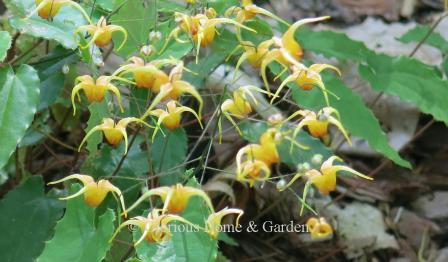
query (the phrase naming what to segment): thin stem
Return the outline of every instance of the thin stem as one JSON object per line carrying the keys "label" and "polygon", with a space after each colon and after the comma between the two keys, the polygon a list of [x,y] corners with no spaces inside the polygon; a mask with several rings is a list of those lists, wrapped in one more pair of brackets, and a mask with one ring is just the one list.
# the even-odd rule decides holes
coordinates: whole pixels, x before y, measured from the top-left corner
{"label": "thin stem", "polygon": [[127,152],[123,155],[118,164],[116,168],[112,174],[111,177],[113,177],[118,174],[118,173],[122,166],[126,158],[130,151],[131,147],[132,147],[137,136],[142,127],[143,126],[139,126],[133,136],[128,146]]}
{"label": "thin stem", "polygon": [[43,41],[44,43],[44,40],[43,39],[39,39],[37,43],[30,48],[19,56],[11,60],[11,61],[8,63],[12,65],[26,56],[36,49]]}

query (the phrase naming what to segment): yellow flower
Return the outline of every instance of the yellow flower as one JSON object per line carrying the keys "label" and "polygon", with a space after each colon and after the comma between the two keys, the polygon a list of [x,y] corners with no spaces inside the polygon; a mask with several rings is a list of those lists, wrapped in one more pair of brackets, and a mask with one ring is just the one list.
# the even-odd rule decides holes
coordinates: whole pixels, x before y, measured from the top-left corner
{"label": "yellow flower", "polygon": [[236,159],[237,166],[236,175],[238,181],[245,181],[249,182],[251,187],[253,186],[256,181],[265,181],[269,179],[271,173],[270,169],[271,165],[280,162],[280,157],[276,146],[284,139],[286,139],[295,145],[305,150],[310,148],[301,145],[287,136],[281,133],[278,128],[270,128],[260,136],[260,144],[250,144],[240,149],[237,154]]}
{"label": "yellow flower", "polygon": [[116,125],[114,120],[110,118],[104,118],[102,124],[96,126],[89,131],[84,138],[81,143],[78,150],[80,150],[82,146],[93,133],[98,131],[102,131],[108,143],[116,147],[124,138],[125,142],[125,150],[124,154],[127,154],[128,146],[128,138],[126,130],[127,125],[133,122],[136,122],[145,125],[150,128],[155,128],[149,125],[141,119],[133,117],[127,117],[129,118],[124,118],[120,120]]}
{"label": "yellow flower", "polygon": [[321,193],[326,194],[330,192],[335,190],[336,186],[336,180],[337,172],[341,171],[345,171],[363,178],[369,180],[373,180],[372,178],[361,173],[347,166],[341,165],[333,165],[333,160],[343,161],[342,159],[336,156],[332,156],[322,164],[320,171],[320,175],[313,173],[307,174],[309,181],[317,187]]}
{"label": "yellow flower", "polygon": [[154,131],[153,136],[153,140],[161,123],[163,123],[168,129],[175,129],[180,126],[181,118],[182,113],[189,112],[193,114],[197,119],[202,128],[202,124],[200,118],[196,112],[192,109],[188,107],[184,106],[176,107],[176,101],[172,100],[166,104],[166,110],[158,109],[153,110],[149,112],[149,116],[150,115],[158,117],[157,127]]}
{"label": "yellow flower", "polygon": [[168,98],[175,100],[177,100],[182,94],[186,93],[190,94],[197,99],[199,103],[199,107],[198,114],[200,118],[202,112],[203,102],[202,98],[194,86],[192,86],[189,82],[181,80],[183,74],[184,66],[183,62],[179,60],[179,64],[171,70],[168,82],[160,87],[160,91],[144,114],[142,120],[149,116],[153,108],[161,101]]}
{"label": "yellow flower", "polygon": [[278,129],[274,128],[269,128],[260,138],[260,144],[251,144],[244,147],[239,150],[236,157],[237,163],[237,170],[242,170],[243,157],[246,156],[248,161],[253,160],[258,160],[263,162],[270,167],[271,165],[280,161],[280,158],[277,149],[277,144],[281,141],[283,137],[281,133]]}
{"label": "yellow flower", "polygon": [[216,26],[220,24],[232,24],[238,28],[240,27],[250,31],[255,32],[254,30],[243,25],[231,19],[225,18],[215,18],[217,12],[212,9],[208,9],[206,14],[198,14],[194,16],[190,16],[182,13],[176,12],[175,15],[178,26],[171,32],[166,41],[164,48],[162,48],[162,52],[165,49],[169,41],[174,38],[177,42],[185,42],[179,38],[179,33],[183,32],[187,33],[196,45],[197,47],[196,62],[198,62],[200,47],[205,47],[211,43],[212,43],[216,35]]}
{"label": "yellow flower", "polygon": [[91,23],[90,17],[89,16],[81,6],[77,3],[73,1],[69,0],[35,0],[36,7],[37,8],[31,12],[25,19],[29,18],[37,12],[40,17],[44,19],[47,19],[52,18],[57,15],[62,7],[68,5],[72,6],[80,11],[88,22]]}
{"label": "yellow flower", "polygon": [[121,44],[118,48],[117,51],[121,49],[124,45],[128,37],[127,32],[123,27],[115,25],[107,25],[107,21],[105,17],[101,17],[96,25],[91,24],[78,27],[75,31],[74,34],[75,39],[79,38],[78,37],[79,33],[87,32],[91,35],[91,40],[84,47],[79,43],[80,48],[84,49],[90,47],[93,43],[99,47],[105,47],[112,42],[112,33],[117,32],[121,32],[124,38]]}
{"label": "yellow flower", "polygon": [[302,19],[296,22],[288,28],[288,29],[283,35],[281,39],[281,44],[280,48],[284,48],[287,52],[290,55],[295,59],[299,61],[300,61],[303,55],[303,50],[297,40],[296,42],[295,35],[296,31],[302,26],[306,24],[313,23],[329,19],[331,18],[328,16],[322,16],[324,17],[310,18]]}
{"label": "yellow flower", "polygon": [[326,88],[323,82],[322,78],[320,74],[323,70],[327,69],[331,69],[335,71],[339,76],[341,75],[340,71],[336,67],[326,64],[314,64],[309,67],[307,67],[300,63],[296,63],[292,68],[293,73],[282,82],[271,101],[272,104],[276,97],[277,98],[281,91],[285,86],[287,84],[291,82],[296,82],[297,85],[304,90],[310,90],[315,86],[319,87],[322,91],[324,95],[327,105],[329,105],[328,95],[327,93],[329,92]]}
{"label": "yellow flower", "polygon": [[144,239],[150,243],[161,243],[171,239],[172,235],[170,230],[169,223],[176,221],[187,224],[191,226],[196,229],[198,229],[198,227],[187,220],[179,216],[170,214],[164,214],[162,210],[158,209],[153,209],[148,215],[147,217],[139,216],[133,218],[121,224],[117,229],[110,241],[116,237],[116,236],[122,228],[132,226],[137,226],[140,230],[142,232],[142,236],[134,243],[134,247],[135,246],[139,245]]}
{"label": "yellow flower", "polygon": [[68,197],[60,198],[62,200],[66,200],[77,197],[77,196],[84,195],[84,199],[86,204],[92,207],[97,207],[102,203],[109,192],[115,193],[119,197],[124,213],[125,217],[127,213],[124,211],[126,210],[122,194],[120,190],[107,180],[100,179],[97,183],[91,176],[78,174],[74,174],[66,177],[62,179],[52,182],[48,183],[48,185],[51,185],[63,182],[72,179],[76,179],[82,182],[84,186],[81,190],[74,194]]}
{"label": "yellow flower", "polygon": [[237,171],[237,181],[245,182],[249,182],[250,187],[254,187],[253,186],[255,182],[263,182],[269,179],[271,174],[270,168],[265,162],[258,160],[254,159],[250,159],[241,163]]}
{"label": "yellow flower", "polygon": [[262,42],[257,46],[255,46],[252,42],[248,41],[242,41],[232,53],[236,51],[240,48],[244,48],[244,52],[243,53],[240,57],[236,65],[235,71],[235,75],[236,73],[243,62],[246,60],[255,68],[260,68],[265,57],[269,52],[269,49],[273,43],[273,41],[271,40],[267,40]]}
{"label": "yellow flower", "polygon": [[[233,92],[233,99],[227,99],[222,103],[221,107],[221,111],[227,116],[230,114],[235,117],[239,119],[243,119],[249,115],[252,111],[252,108],[249,102],[247,102],[246,92],[250,92],[248,93],[251,94],[250,91],[239,89]],[[233,122],[233,119],[229,121]],[[255,98],[254,101],[256,101]]]}
{"label": "yellow flower", "polygon": [[337,176],[337,172],[341,171],[345,171],[365,179],[370,180],[374,179],[361,173],[349,167],[342,165],[333,165],[334,160],[340,161],[344,161],[342,159],[336,156],[332,156],[323,163],[322,164],[320,170],[312,169],[298,172],[285,187],[280,188],[280,191],[283,191],[289,187],[297,180],[304,175],[307,179],[303,193],[303,196],[301,200],[302,206],[300,213],[302,215],[307,193],[311,184],[315,186],[322,194],[327,195],[331,192],[335,190],[336,186]]}
{"label": "yellow flower", "polygon": [[303,117],[294,131],[293,137],[296,137],[300,130],[305,126],[307,126],[310,133],[314,137],[323,139],[325,142],[329,142],[328,128],[330,124],[335,125],[339,129],[346,139],[351,146],[351,141],[346,131],[342,125],[340,119],[339,112],[335,109],[331,107],[325,107],[316,114],[315,112],[307,110],[300,110],[291,115],[286,121],[288,121],[295,117],[299,115]]}
{"label": "yellow flower", "polygon": [[129,59],[130,63],[121,67],[115,71],[113,75],[117,75],[122,76],[131,72],[138,88],[146,88],[151,90],[156,93],[160,92],[160,87],[165,84],[169,82],[169,76],[162,70],[160,68],[166,65],[177,65],[181,61],[174,59],[167,59],[155,60],[147,63],[141,58],[133,56]]}
{"label": "yellow flower", "polygon": [[288,67],[298,63],[301,59],[303,55],[303,51],[299,43],[296,41],[295,36],[296,31],[302,26],[306,24],[325,20],[331,18],[327,16],[323,17],[302,19],[291,25],[281,38],[277,37],[273,37],[272,40],[276,48],[269,51],[265,56],[261,64],[261,75],[268,91],[269,89],[269,85],[267,80],[266,71],[268,65],[274,61],[276,61],[282,65],[285,69],[283,70],[286,71]]}
{"label": "yellow flower", "polygon": [[310,230],[311,238],[314,239],[325,238],[333,235],[333,231],[332,226],[325,220],[326,219],[322,217],[320,218],[312,218],[308,219],[307,224],[306,222],[309,232]]}
{"label": "yellow flower", "polygon": [[160,196],[164,203],[163,212],[167,211],[169,213],[176,214],[180,213],[185,210],[189,201],[192,196],[198,196],[202,198],[206,203],[212,213],[214,210],[212,203],[209,197],[203,190],[196,188],[188,186],[184,186],[181,184],[177,184],[170,187],[165,186],[152,189],[143,194],[126,212],[129,212],[139,205],[143,201],[148,198],[155,195]]}
{"label": "yellow flower", "polygon": [[209,234],[213,239],[217,239],[219,234],[221,224],[223,217],[229,214],[238,214],[236,222],[237,227],[239,225],[239,221],[240,217],[245,213],[242,210],[233,208],[229,209],[228,208],[224,208],[218,212],[210,214],[206,221],[206,225],[205,232]]}
{"label": "yellow flower", "polygon": [[[255,105],[258,104],[257,100],[251,91],[252,90],[263,93],[271,94],[255,86],[248,85],[246,86],[242,86],[234,91],[233,92],[233,99],[227,99],[222,103],[221,107],[221,111],[224,116],[230,121],[241,136],[242,133],[238,126],[232,117],[235,117],[239,119],[243,119],[247,117],[252,111],[251,105],[248,101],[250,97]],[[219,132],[221,135],[221,119],[219,119]]]}
{"label": "yellow flower", "polygon": [[258,14],[264,15],[272,18],[289,26],[289,24],[279,17],[270,12],[265,9],[261,8],[254,4],[252,0],[242,0],[242,7],[235,6],[231,7],[225,12],[225,16],[229,16],[233,14],[236,14],[236,21],[240,23],[244,23],[246,21],[251,19]]}
{"label": "yellow flower", "polygon": [[96,79],[96,82],[90,75],[84,75],[76,78],[74,87],[71,94],[71,100],[74,111],[74,115],[76,114],[75,97],[79,92],[79,91],[83,90],[87,98],[90,103],[95,102],[101,102],[104,98],[107,91],[112,91],[116,96],[121,110],[123,113],[123,109],[121,101],[121,95],[119,89],[110,82],[113,80],[118,80],[130,82],[124,79],[118,77],[110,76],[101,76]]}

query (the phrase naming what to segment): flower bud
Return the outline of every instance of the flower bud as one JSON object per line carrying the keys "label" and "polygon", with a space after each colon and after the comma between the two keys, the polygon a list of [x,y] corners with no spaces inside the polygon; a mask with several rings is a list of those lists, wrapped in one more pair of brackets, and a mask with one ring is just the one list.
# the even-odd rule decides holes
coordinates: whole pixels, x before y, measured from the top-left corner
{"label": "flower bud", "polygon": [[269,124],[273,125],[277,125],[281,124],[284,120],[284,118],[282,114],[280,113],[275,114],[271,115],[268,119]]}
{"label": "flower bud", "polygon": [[217,15],[217,14],[216,10],[212,8],[208,8],[205,13],[207,17],[211,19],[216,17]]}
{"label": "flower bud", "polygon": [[311,168],[310,164],[307,162],[303,162],[305,163],[298,164],[297,168],[298,172],[306,172],[310,170]]}
{"label": "flower bud", "polygon": [[142,56],[147,56],[151,55],[151,54],[153,51],[153,47],[150,45],[146,45],[142,47],[141,46],[140,52]]}
{"label": "flower bud", "polygon": [[274,137],[275,142],[280,142],[282,139],[282,134],[279,132],[277,132]]}
{"label": "flower bud", "polygon": [[151,42],[155,42],[159,41],[162,37],[162,35],[160,31],[151,31],[149,34],[149,39]]}
{"label": "flower bud", "polygon": [[287,184],[285,179],[280,179],[276,184],[276,189],[280,191],[283,191],[285,188]]}
{"label": "flower bud", "polygon": [[312,157],[311,162],[311,163],[317,166],[318,166],[322,163],[323,159],[323,156],[320,154],[316,154]]}
{"label": "flower bud", "polygon": [[70,69],[70,67],[66,64],[64,64],[62,68],[62,72],[65,76],[66,75],[69,73]]}

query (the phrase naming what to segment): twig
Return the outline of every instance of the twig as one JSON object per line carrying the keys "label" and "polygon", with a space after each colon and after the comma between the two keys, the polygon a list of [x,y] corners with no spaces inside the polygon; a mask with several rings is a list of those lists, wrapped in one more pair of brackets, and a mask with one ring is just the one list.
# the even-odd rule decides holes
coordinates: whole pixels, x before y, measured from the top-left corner
{"label": "twig", "polygon": [[33,51],[43,42],[45,41],[43,39],[39,39],[37,43],[30,48],[19,56],[11,60],[11,61],[8,63],[12,65],[29,54]]}
{"label": "twig", "polygon": [[118,174],[118,173],[122,166],[126,158],[130,151],[131,147],[132,147],[137,136],[142,127],[143,126],[139,126],[133,136],[128,146],[127,151],[121,158],[116,168],[112,174],[111,177],[113,177]]}
{"label": "twig", "polygon": [[77,151],[77,149],[76,148],[69,145],[63,142],[57,138],[49,134],[44,132],[37,128],[33,127],[33,131],[34,130],[39,133],[43,135],[57,144],[65,148],[73,151]]}

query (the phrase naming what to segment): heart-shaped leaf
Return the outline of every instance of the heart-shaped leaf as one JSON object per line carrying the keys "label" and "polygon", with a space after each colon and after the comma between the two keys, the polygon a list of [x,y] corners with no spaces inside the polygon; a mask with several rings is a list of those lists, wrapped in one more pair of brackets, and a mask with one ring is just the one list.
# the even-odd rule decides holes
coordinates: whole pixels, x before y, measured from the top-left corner
{"label": "heart-shaped leaf", "polygon": [[39,78],[37,72],[31,67],[27,65],[22,65],[17,69],[16,74],[10,66],[0,69],[0,156],[0,169],[6,163],[32,122],[39,100]]}
{"label": "heart-shaped leaf", "polygon": [[54,40],[58,42],[68,49],[73,49],[78,48],[74,38],[73,33],[79,26],[87,24],[86,20],[83,16],[80,11],[70,6],[64,6],[54,18],[52,21],[46,20],[36,15],[29,18],[25,19],[28,15],[32,13],[36,6],[34,0],[5,0],[4,2],[13,16],[10,18],[10,22],[13,27],[25,34],[50,40]]}

